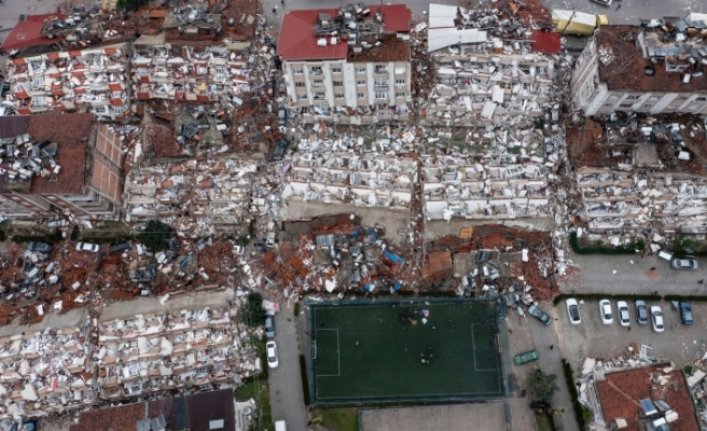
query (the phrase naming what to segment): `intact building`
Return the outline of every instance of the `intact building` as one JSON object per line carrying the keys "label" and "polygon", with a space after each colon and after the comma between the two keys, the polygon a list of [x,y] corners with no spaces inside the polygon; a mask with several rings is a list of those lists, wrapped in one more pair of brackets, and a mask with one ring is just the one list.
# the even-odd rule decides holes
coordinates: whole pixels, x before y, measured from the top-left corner
{"label": "intact building", "polygon": [[293,11],[285,16],[279,38],[277,52],[282,60],[289,104],[292,107],[310,107],[314,113],[326,113],[336,108],[367,108],[379,114],[405,114],[408,109],[407,104],[411,99],[411,49],[409,34],[411,12],[405,5],[386,5],[365,7],[348,5],[338,9],[303,10]]}
{"label": "intact building", "polygon": [[603,26],[598,29],[593,39],[586,47],[577,60],[571,81],[572,103],[574,109],[583,110],[586,115],[608,114],[615,111],[631,111],[651,114],[664,113],[685,113],[702,114],[707,113],[707,77],[704,72],[707,67],[707,50],[703,43],[703,35],[707,29],[707,15],[692,13],[685,19],[668,19],[652,20],[641,27],[623,26]]}
{"label": "intact building", "polygon": [[0,117],[0,151],[3,155],[3,162],[0,166],[0,216],[16,221],[37,221],[54,218],[60,215],[93,220],[116,219],[120,211],[123,185],[121,141],[110,127],[104,124],[98,125],[92,114],[46,114],[42,115]]}

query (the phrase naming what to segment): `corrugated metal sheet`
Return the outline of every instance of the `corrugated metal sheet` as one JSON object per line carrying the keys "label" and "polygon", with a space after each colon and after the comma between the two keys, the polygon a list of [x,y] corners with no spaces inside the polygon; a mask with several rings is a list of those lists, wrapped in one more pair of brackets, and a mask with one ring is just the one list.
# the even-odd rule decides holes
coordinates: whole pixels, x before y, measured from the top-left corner
{"label": "corrugated metal sheet", "polygon": [[432,52],[446,47],[458,44],[481,43],[487,41],[487,32],[474,29],[467,29],[459,30],[455,28],[439,28],[435,29],[429,29],[428,34],[428,52]]}

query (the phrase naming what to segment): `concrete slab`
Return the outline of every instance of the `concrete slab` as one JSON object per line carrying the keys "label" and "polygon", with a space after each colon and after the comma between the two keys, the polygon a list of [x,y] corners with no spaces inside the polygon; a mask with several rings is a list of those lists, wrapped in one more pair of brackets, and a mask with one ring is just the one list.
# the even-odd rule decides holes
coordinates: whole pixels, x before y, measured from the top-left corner
{"label": "concrete slab", "polygon": [[362,431],[391,431],[396,430],[417,431],[437,430],[454,431],[466,431],[470,429],[470,424],[474,424],[472,429],[480,431],[501,431],[509,429],[506,419],[506,410],[504,402],[492,402],[490,403],[425,406],[399,408],[365,409],[360,412],[360,423]]}
{"label": "concrete slab", "polygon": [[40,322],[29,325],[25,325],[14,323],[0,327],[0,337],[9,336],[22,333],[32,333],[42,331],[48,327],[57,329],[62,328],[80,327],[88,313],[88,309],[82,308],[72,310],[64,314],[59,314],[53,313],[49,314]]}
{"label": "concrete slab", "polygon": [[175,296],[171,296],[163,305],[160,302],[160,298],[142,298],[115,303],[105,308],[101,314],[100,322],[129,317],[133,317],[138,314],[151,313],[160,313],[168,311],[177,311],[183,309],[188,309],[223,306],[227,304],[229,300],[234,299],[234,290],[231,288],[224,288],[216,290],[201,290]]}

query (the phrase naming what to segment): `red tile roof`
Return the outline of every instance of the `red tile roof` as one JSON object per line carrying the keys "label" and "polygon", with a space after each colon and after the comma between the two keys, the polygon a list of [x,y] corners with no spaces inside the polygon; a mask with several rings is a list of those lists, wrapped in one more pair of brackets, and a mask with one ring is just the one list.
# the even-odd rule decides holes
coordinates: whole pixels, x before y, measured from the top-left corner
{"label": "red tile roof", "polygon": [[137,421],[144,418],[146,414],[146,402],[137,403],[120,406],[88,410],[81,413],[79,422],[71,425],[69,431],[96,431],[100,430],[123,431],[135,431],[137,428]]}
{"label": "red tile roof", "polygon": [[675,370],[668,374],[670,383],[662,387],[651,382],[651,374],[657,375],[664,375],[662,369],[668,365],[664,364],[656,366],[606,374],[605,379],[596,384],[605,420],[609,424],[617,418],[625,418],[628,423],[628,431],[636,431],[644,429],[639,425],[639,416],[643,414],[638,402],[642,399],[662,400],[668,403],[674,411],[678,412],[678,420],[670,424],[670,431],[698,431],[699,427],[697,422],[695,410],[691,397],[681,370]]}
{"label": "red tile roof", "polygon": [[[318,46],[314,30],[318,17],[320,13],[327,13],[334,17],[338,14],[338,9],[312,9],[291,11],[284,17],[278,41],[277,52],[282,59],[290,61],[297,60],[310,60],[343,59],[347,58],[348,46],[340,41],[337,45]],[[411,11],[407,6],[399,4],[397,5],[367,6],[373,15],[379,10],[383,15],[384,33],[408,32],[411,19]]]}
{"label": "red tile roof", "polygon": [[3,43],[2,50],[7,51],[36,46],[51,45],[62,41],[64,37],[58,37],[51,39],[45,37],[41,34],[44,23],[49,19],[55,17],[60,19],[64,19],[66,15],[59,13],[50,13],[52,14],[33,15],[29,16],[24,20],[15,25],[15,26]]}
{"label": "red tile roof", "polygon": [[[654,66],[649,58],[644,58],[640,47],[636,41],[642,28],[625,25],[611,25],[609,26],[601,26],[595,34],[597,50],[603,47],[610,47],[614,57],[613,61],[605,65],[599,61],[599,74],[601,82],[605,82],[609,90],[624,90],[642,92],[707,92],[707,74],[692,78],[688,84],[682,84],[683,73],[671,72],[666,71],[664,59],[660,59]],[[654,76],[645,76],[644,71],[647,66],[652,66],[655,72]]]}

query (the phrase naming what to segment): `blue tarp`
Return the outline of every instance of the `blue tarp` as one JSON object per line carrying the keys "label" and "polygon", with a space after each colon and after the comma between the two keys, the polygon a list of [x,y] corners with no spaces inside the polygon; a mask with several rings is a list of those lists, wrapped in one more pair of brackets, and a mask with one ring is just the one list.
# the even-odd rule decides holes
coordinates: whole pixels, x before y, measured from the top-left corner
{"label": "blue tarp", "polygon": [[405,259],[398,255],[388,250],[384,251],[384,256],[390,261],[394,264],[401,265],[405,263]]}

